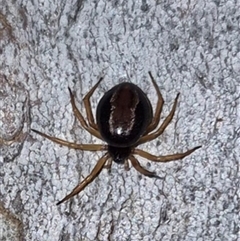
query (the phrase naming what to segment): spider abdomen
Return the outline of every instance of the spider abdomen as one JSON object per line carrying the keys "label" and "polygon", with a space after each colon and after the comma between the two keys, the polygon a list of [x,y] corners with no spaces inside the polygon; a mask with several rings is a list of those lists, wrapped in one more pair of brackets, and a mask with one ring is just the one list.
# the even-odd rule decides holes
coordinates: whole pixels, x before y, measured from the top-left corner
{"label": "spider abdomen", "polygon": [[126,147],[133,146],[146,131],[147,127],[151,123],[153,115],[152,112],[152,107],[148,98],[144,92],[140,88],[135,85],[131,83],[124,82],[114,87],[104,94],[99,103],[97,108],[96,119],[100,134],[105,141],[110,145],[118,147]]}

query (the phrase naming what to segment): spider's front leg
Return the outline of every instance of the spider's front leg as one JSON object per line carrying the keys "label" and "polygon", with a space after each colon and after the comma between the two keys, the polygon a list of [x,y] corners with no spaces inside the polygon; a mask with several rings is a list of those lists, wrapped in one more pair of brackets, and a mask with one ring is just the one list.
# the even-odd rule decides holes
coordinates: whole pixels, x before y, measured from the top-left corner
{"label": "spider's front leg", "polygon": [[133,152],[133,154],[139,155],[151,161],[158,162],[166,162],[173,161],[177,160],[182,159],[187,156],[194,152],[196,150],[202,147],[200,146],[198,146],[194,148],[187,151],[183,153],[178,153],[170,155],[162,156],[156,156],[149,153],[145,151],[139,149],[135,149]]}
{"label": "spider's front leg", "polygon": [[81,192],[84,188],[94,180],[99,174],[103,168],[106,162],[109,158],[109,154],[107,152],[103,157],[99,159],[99,160],[90,174],[80,183],[74,188],[72,192],[65,197],[60,201],[56,204],[58,205],[69,199],[74,196]]}
{"label": "spider's front leg", "polygon": [[66,146],[70,148],[81,150],[92,151],[99,151],[106,150],[106,145],[100,144],[79,144],[71,142],[54,137],[48,135],[37,130],[33,129],[30,129],[34,132],[56,143],[61,145]]}
{"label": "spider's front leg", "polygon": [[130,162],[131,160],[132,165],[137,171],[146,176],[151,177],[159,178],[160,180],[160,177],[155,174],[157,173],[149,171],[142,167],[137,159],[132,155],[129,157]]}

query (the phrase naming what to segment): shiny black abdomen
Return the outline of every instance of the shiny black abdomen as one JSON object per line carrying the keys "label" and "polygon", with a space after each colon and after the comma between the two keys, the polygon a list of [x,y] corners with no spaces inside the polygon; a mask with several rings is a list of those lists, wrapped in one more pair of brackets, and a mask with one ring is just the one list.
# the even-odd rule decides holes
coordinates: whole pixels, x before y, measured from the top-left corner
{"label": "shiny black abdomen", "polygon": [[102,137],[109,145],[117,147],[129,147],[134,146],[141,136],[145,133],[148,126],[151,123],[153,116],[151,103],[145,93],[137,86],[131,83],[124,82],[114,87],[104,94],[99,103],[97,107],[96,119],[99,130]]}

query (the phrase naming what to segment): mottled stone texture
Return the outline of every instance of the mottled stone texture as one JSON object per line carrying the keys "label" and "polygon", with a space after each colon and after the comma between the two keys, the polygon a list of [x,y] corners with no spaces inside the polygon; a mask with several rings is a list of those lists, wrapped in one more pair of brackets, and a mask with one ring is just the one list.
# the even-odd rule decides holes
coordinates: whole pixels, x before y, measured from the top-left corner
{"label": "mottled stone texture", "polygon": [[[72,241],[119,240],[203,241],[210,240],[239,241],[239,205],[240,115],[240,51],[239,38],[240,32],[239,1],[184,1],[133,0],[39,1],[0,1],[0,184],[0,240],[62,240]],[[71,108],[68,87],[74,91],[78,108],[85,114],[82,102],[83,97],[101,75],[105,78],[91,100],[94,111],[104,92],[123,80],[135,83],[147,93],[154,106],[156,102],[156,94],[149,81],[148,71],[152,71],[165,99],[162,118],[167,116],[177,92],[181,93],[177,110],[173,121],[160,138],[140,147],[156,155],[163,155],[183,151],[198,145],[203,147],[183,160],[170,163],[151,163],[139,157],[142,165],[156,172],[162,179],[152,179],[141,176],[132,168],[127,173],[122,166],[114,164],[110,174],[105,169],[98,178],[79,195],[57,207],[55,203],[65,196],[81,180],[86,177],[102,154],[78,151],[57,145],[31,132],[30,127],[60,138],[81,143],[102,143],[83,130],[73,115]]]}

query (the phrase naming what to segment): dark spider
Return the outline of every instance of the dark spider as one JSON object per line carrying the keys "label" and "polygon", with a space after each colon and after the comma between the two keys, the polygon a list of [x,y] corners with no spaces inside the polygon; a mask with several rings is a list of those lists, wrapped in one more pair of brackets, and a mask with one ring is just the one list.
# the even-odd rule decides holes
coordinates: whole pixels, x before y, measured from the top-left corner
{"label": "dark spider", "polygon": [[131,83],[124,82],[115,86],[107,92],[104,95],[99,102],[96,113],[96,122],[95,124],[90,102],[90,98],[103,78],[101,78],[92,88],[83,99],[84,104],[87,116],[87,122],[84,118],[76,106],[73,94],[69,87],[71,103],[74,114],[81,124],[83,128],[96,137],[106,142],[108,145],[100,144],[79,144],[73,143],[54,137],[52,137],[36,130],[31,130],[54,142],[71,148],[89,151],[107,151],[99,160],[90,174],[79,184],[73,190],[73,191],[56,204],[58,205],[72,197],[80,192],[99,175],[103,167],[111,168],[112,160],[117,163],[124,164],[127,171],[129,168],[129,160],[134,168],[145,176],[154,177],[158,178],[155,172],[151,172],[142,167],[134,155],[138,155],[155,162],[166,162],[184,158],[202,146],[196,147],[183,153],[178,153],[165,156],[156,156],[142,150],[135,148],[139,145],[145,143],[154,139],[161,135],[172,119],[176,108],[179,92],[175,99],[172,109],[161,125],[157,128],[160,120],[160,116],[164,102],[159,89],[150,71],[149,73],[150,77],[158,96],[158,101],[154,116],[151,104],[146,94],[137,86]]}

